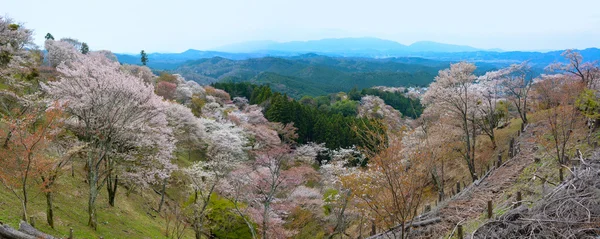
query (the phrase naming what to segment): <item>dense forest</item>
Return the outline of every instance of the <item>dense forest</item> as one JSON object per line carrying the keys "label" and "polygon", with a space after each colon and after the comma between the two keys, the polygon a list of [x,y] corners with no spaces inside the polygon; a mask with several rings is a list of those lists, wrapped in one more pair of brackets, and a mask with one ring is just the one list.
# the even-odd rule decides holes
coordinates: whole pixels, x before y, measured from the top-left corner
{"label": "dense forest", "polygon": [[294,98],[299,98],[305,95],[317,96],[342,91],[346,92],[355,87],[360,89],[383,85],[390,86],[425,86],[430,83],[438,69],[447,64],[441,63],[436,67],[432,67],[421,65],[391,62],[383,63],[363,59],[349,60],[308,55],[309,56],[288,59],[271,57],[257,58],[242,60],[231,60],[223,58],[214,58],[197,60],[188,62],[172,71],[180,74],[186,79],[195,81],[201,84],[210,84],[218,81],[225,82],[250,82],[256,84],[271,84],[280,91],[287,93]]}
{"label": "dense forest", "polygon": [[287,95],[272,91],[269,85],[260,86],[248,83],[213,83],[214,87],[226,91],[233,97],[242,97],[248,99],[250,104],[256,104],[264,107],[265,116],[269,121],[287,124],[293,122],[299,136],[296,141],[303,144],[311,142],[320,143],[325,143],[328,148],[345,148],[355,146],[365,146],[360,137],[357,133],[370,129],[384,130],[384,128],[373,121],[357,118],[360,106],[367,103],[360,100],[367,95],[380,96],[386,104],[391,106],[402,115],[407,115],[416,118],[422,113],[422,107],[418,99],[412,99],[398,92],[389,92],[373,89],[365,89],[360,92],[355,88],[347,94],[341,93],[316,97],[306,96],[299,100],[290,99]]}
{"label": "dense forest", "polygon": [[59,39],[47,32],[43,47],[33,44],[33,30],[6,17],[0,17],[0,224],[0,238],[130,238],[369,238],[447,238],[471,235],[475,238],[554,238],[590,238],[599,236],[600,210],[597,183],[600,106],[600,67],[597,62],[587,60],[576,50],[565,50],[561,59],[542,70],[526,61],[503,66],[479,66],[465,61],[439,66],[397,63],[393,57],[385,61],[327,57],[311,54],[296,58],[269,57],[235,60],[221,58],[199,59],[180,66],[181,75],[147,68],[148,55],[142,50],[139,64],[121,64],[113,53],[69,37]]}

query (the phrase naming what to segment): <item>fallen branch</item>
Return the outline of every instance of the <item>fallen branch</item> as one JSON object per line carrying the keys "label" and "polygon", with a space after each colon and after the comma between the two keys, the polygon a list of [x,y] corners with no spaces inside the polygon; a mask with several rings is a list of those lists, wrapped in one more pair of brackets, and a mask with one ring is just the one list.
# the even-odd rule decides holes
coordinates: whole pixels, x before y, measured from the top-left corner
{"label": "fallen branch", "polygon": [[35,236],[29,235],[14,229],[8,225],[4,224],[5,225],[0,225],[0,238],[7,239],[37,239]]}
{"label": "fallen branch", "polygon": [[557,186],[558,186],[557,184],[550,181],[546,178],[538,175],[536,174],[534,174],[534,180],[536,177],[541,179],[542,181],[550,184],[556,187]]}
{"label": "fallen branch", "polygon": [[437,218],[434,218],[417,222],[415,222],[405,228],[412,227],[418,227],[425,226],[433,224],[440,222],[441,222],[441,218],[439,217],[435,217]]}
{"label": "fallen branch", "polygon": [[46,239],[56,239],[55,237],[51,236],[40,231],[35,228],[26,222],[22,221],[21,222],[19,226],[19,231],[20,231],[26,234],[33,236],[37,238]]}

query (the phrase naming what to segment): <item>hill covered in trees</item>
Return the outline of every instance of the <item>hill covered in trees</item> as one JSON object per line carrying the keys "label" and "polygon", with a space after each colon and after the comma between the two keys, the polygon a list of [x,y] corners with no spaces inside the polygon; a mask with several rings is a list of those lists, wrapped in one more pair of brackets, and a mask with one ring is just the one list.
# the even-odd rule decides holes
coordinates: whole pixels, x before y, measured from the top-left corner
{"label": "hill covered in trees", "polygon": [[[559,54],[563,59],[541,69],[528,61],[502,66],[466,62],[440,62],[419,58],[370,59],[329,57],[312,54],[282,58],[270,57],[241,60],[214,58],[192,61],[180,67],[185,76],[163,72],[157,75],[149,67],[119,63],[110,51],[96,49],[70,37],[57,40],[48,32],[42,51],[32,43],[32,30],[8,18],[0,17],[0,202],[0,238],[32,238],[10,228],[28,222],[38,230],[59,237],[67,237],[73,228],[74,238],[290,238],[321,238],[382,236],[401,239],[413,237],[437,238],[464,235],[507,237],[598,237],[598,204],[598,157],[588,157],[598,150],[600,139],[600,65],[572,49]],[[427,85],[425,93],[403,88],[373,87],[386,82],[388,86]]]}
{"label": "hill covered in trees", "polygon": [[[315,96],[339,92],[346,92],[355,87],[362,89],[377,86],[403,87],[418,86],[426,86],[431,82],[439,70],[446,68],[453,62],[468,59],[477,65],[476,74],[483,74],[488,71],[499,69],[514,63],[528,61],[531,67],[531,71],[536,75],[544,73],[544,68],[549,64],[564,62],[564,58],[557,51],[548,53],[530,52],[484,52],[420,53],[419,57],[397,57],[381,58],[339,57],[315,54],[289,55],[275,57],[271,56],[252,55],[247,58],[242,57],[236,53],[216,54],[185,54],[185,56],[158,57],[156,64],[161,64],[165,62],[178,63],[167,68],[172,73],[181,74],[184,78],[195,81],[201,84],[210,84],[216,82],[249,82],[255,84],[270,84],[274,90],[281,92],[298,99],[305,95]],[[598,59],[598,49],[585,49],[581,54],[593,60]],[[136,64],[139,60],[131,56],[119,56],[122,62],[130,62]],[[149,65],[157,70],[162,68],[157,65],[152,65],[152,55]]]}
{"label": "hill covered in trees", "polygon": [[[214,58],[197,60],[188,62],[172,71],[181,75],[187,79],[206,84],[217,82],[249,82],[255,84],[269,84],[277,91],[286,93],[291,96],[298,99],[305,95],[317,96],[331,93],[346,92],[355,87],[361,89],[379,85],[390,86],[425,86],[430,83],[438,70],[446,64],[441,62],[429,62],[430,66],[411,63],[405,63],[398,59],[383,61],[370,59],[335,58],[311,54],[290,58],[282,58],[270,57],[241,60],[231,60],[224,58]],[[412,59],[404,59],[408,62]]]}

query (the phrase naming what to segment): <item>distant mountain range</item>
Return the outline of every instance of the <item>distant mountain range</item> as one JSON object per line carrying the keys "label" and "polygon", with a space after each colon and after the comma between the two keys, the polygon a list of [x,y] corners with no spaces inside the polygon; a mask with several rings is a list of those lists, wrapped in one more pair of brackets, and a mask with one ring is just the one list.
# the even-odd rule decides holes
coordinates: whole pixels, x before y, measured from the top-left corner
{"label": "distant mountain range", "polygon": [[[319,53],[338,54],[341,56],[354,56],[357,54],[393,54],[417,52],[466,52],[481,51],[483,50],[468,46],[447,44],[428,41],[420,41],[407,46],[394,41],[375,38],[332,38],[327,39],[304,41],[279,42],[269,41],[255,41],[232,44],[213,49],[217,51],[235,53],[277,52],[313,53]],[[498,50],[489,50],[493,52]]]}
{"label": "distant mountain range", "polygon": [[[537,52],[533,51],[529,52],[513,51],[504,52],[498,49],[485,50],[467,46],[455,45],[424,41],[414,43],[408,46],[392,41],[373,38],[341,38],[339,39],[327,39],[311,41],[297,41],[281,43],[270,41],[255,41],[224,46],[210,51],[204,51],[191,49],[181,53],[155,53],[149,54],[149,66],[156,69],[172,70],[191,60],[219,57],[234,60],[243,60],[252,58],[271,57],[280,57],[287,58],[312,53],[325,56],[336,57],[377,58],[406,57],[417,57],[431,60],[452,62],[463,61],[510,64],[524,61],[528,61],[539,67],[543,67],[551,63],[564,60],[560,54],[564,51]],[[586,61],[600,60],[600,50],[595,48],[580,50]],[[140,64],[140,55],[116,54],[120,62],[130,64]]]}
{"label": "distant mountain range", "polygon": [[[382,85],[387,86],[426,86],[431,82],[439,70],[446,68],[453,62],[464,61],[474,62],[478,68],[475,73],[479,75],[515,63],[529,61],[536,74],[542,73],[547,65],[556,62],[564,62],[563,51],[539,52],[506,52],[476,49],[472,47],[428,42],[418,42],[407,46],[396,42],[373,38],[344,38],[340,39],[326,39],[315,41],[278,43],[269,41],[251,42],[229,45],[210,51],[203,51],[191,49],[181,53],[150,53],[148,66],[156,70],[165,70],[181,74],[187,79],[203,84],[210,84],[216,82],[251,82],[257,84],[270,84],[275,91],[284,92],[293,97],[299,98],[305,95],[320,95],[349,90],[354,87],[363,88]],[[600,61],[600,49],[590,48],[579,51],[586,61]],[[140,64],[140,55],[115,54],[121,63]]]}

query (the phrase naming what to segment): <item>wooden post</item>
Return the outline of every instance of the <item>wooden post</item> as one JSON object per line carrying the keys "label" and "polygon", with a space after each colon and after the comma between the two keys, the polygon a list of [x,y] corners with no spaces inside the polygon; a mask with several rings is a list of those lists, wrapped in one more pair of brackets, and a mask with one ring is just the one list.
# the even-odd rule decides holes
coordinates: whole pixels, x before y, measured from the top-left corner
{"label": "wooden post", "polygon": [[491,219],[493,215],[493,211],[492,202],[490,199],[488,202],[487,200],[487,213],[488,219]]}
{"label": "wooden post", "polygon": [[372,220],[371,231],[370,235],[373,236],[376,234],[376,227],[375,222],[376,221]]}
{"label": "wooden post", "polygon": [[70,228],[69,232],[69,236],[68,239],[74,239],[73,234],[73,228]]}
{"label": "wooden post", "polygon": [[516,202],[514,206],[514,208],[516,208],[520,206],[521,204],[522,199],[522,195],[520,191],[518,191],[516,197]]}
{"label": "wooden post", "polygon": [[561,165],[559,169],[559,178],[560,182],[563,182],[564,180],[563,170],[562,165]]}
{"label": "wooden post", "polygon": [[511,138],[509,145],[509,150],[508,155],[509,153],[509,158],[512,158],[514,155],[514,138]]}
{"label": "wooden post", "polygon": [[29,219],[30,222],[29,222],[31,226],[35,228],[35,224],[34,217],[32,216],[30,216]]}
{"label": "wooden post", "polygon": [[456,193],[458,194],[460,191],[460,183],[461,182],[457,181],[456,186]]}
{"label": "wooden post", "polygon": [[497,166],[496,166],[497,168],[501,167],[502,163],[502,154],[500,153],[499,152],[497,162]]}
{"label": "wooden post", "polygon": [[458,239],[463,239],[463,230],[462,225],[458,225]]}

